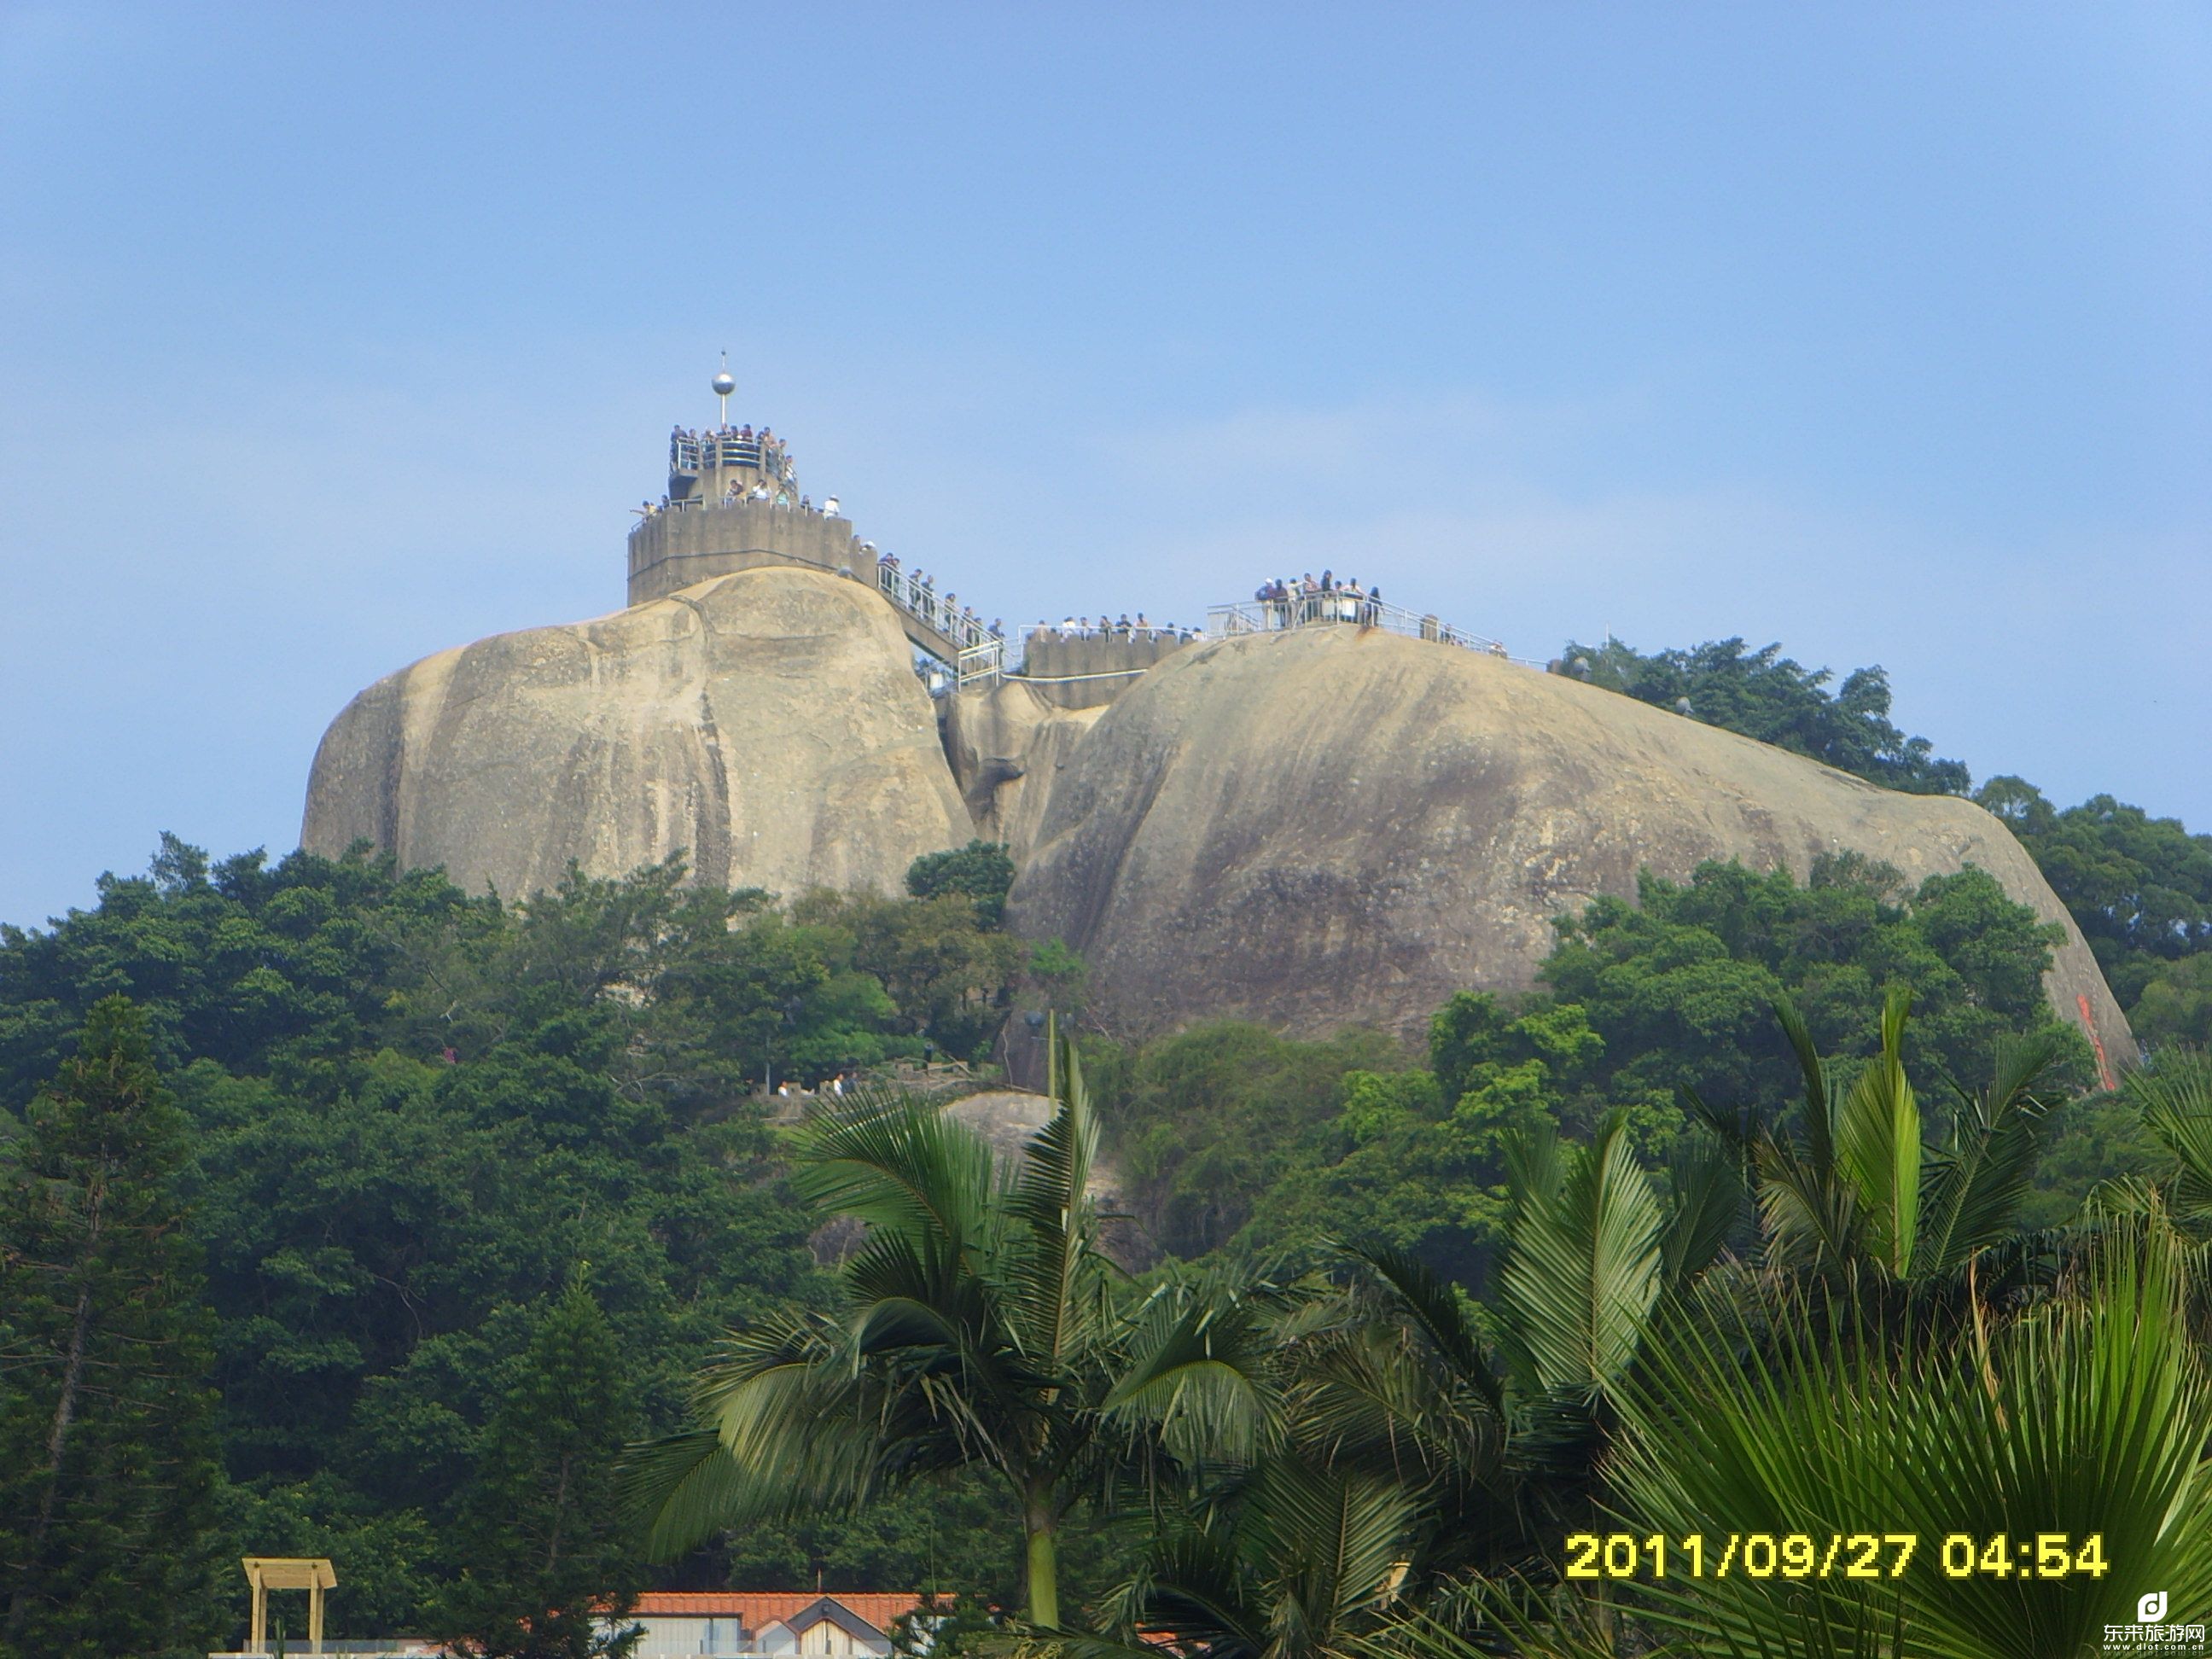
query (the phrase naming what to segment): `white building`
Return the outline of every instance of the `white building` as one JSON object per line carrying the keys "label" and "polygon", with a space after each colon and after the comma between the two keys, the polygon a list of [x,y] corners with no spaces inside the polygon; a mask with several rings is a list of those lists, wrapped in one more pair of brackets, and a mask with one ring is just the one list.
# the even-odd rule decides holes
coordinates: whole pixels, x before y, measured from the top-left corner
{"label": "white building", "polygon": [[641,1595],[629,1620],[646,1627],[635,1651],[635,1659],[888,1659],[892,1649],[891,1626],[921,1604],[919,1595],[892,1593],[773,1593],[727,1591],[724,1592],[649,1592]]}

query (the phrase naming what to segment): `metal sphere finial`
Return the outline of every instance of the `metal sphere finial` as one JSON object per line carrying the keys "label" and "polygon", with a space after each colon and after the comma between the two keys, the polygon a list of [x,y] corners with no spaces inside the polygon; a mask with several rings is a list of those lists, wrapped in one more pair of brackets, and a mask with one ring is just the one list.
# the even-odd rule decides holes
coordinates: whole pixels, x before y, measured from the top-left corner
{"label": "metal sphere finial", "polygon": [[736,383],[732,376],[724,370],[714,376],[711,384],[713,390],[718,397],[726,397],[734,392]]}

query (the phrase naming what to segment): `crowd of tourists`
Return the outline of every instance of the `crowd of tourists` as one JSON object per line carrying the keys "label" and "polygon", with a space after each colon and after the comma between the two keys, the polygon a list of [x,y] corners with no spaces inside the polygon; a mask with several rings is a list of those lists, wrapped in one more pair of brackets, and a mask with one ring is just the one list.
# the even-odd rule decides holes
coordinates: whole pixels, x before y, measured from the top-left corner
{"label": "crowd of tourists", "polygon": [[895,604],[928,623],[964,649],[981,645],[988,640],[1005,641],[1003,619],[983,623],[972,605],[962,604],[952,592],[937,595],[933,575],[919,568],[909,571],[902,568],[896,555],[880,555],[877,565],[878,586]]}
{"label": "crowd of tourists", "polygon": [[[727,482],[719,505],[732,506],[749,501],[834,518],[842,516],[836,497],[827,497],[818,509],[808,495],[795,492],[796,469],[783,444],[766,425],[756,431],[750,425],[702,429],[687,428],[679,424],[672,429],[671,473],[693,477],[707,466],[739,467],[758,475],[749,488],[734,477]],[[663,495],[659,501],[643,501],[635,513],[642,520],[713,503],[701,497]]]}
{"label": "crowd of tourists", "polygon": [[[1254,592],[1262,628],[1275,632],[1325,623],[1407,629],[1388,617],[1380,588],[1325,568],[1318,576],[1308,571],[1293,581],[1277,576],[1261,583]],[[1006,639],[1002,619],[984,622],[975,610],[949,592],[940,597],[928,572],[904,569],[896,554],[876,556],[877,584],[886,597],[965,649]],[[1030,640],[1103,639],[1150,642],[1192,643],[1208,638],[1204,627],[1152,623],[1141,610],[1133,617],[1127,612],[1066,617],[1056,625],[1041,618],[1024,631]],[[793,506],[789,491],[762,479],[743,491],[732,482],[723,496],[724,506],[748,501],[786,507]],[[1505,655],[1503,645],[1469,638],[1431,618],[1423,618],[1420,635]],[[659,503],[643,501],[635,514],[643,520],[698,503],[662,497]],[[808,495],[799,495],[797,511],[842,518],[840,501],[830,495],[817,508]],[[1231,634],[1251,629],[1255,623],[1241,607],[1231,607],[1228,626]],[[700,435],[678,428],[678,439],[696,441]],[[735,429],[741,440],[752,438],[750,427]],[[769,428],[763,428],[759,441],[769,441]],[[862,544],[864,551],[874,555],[873,544]]]}
{"label": "crowd of tourists", "polygon": [[[767,480],[757,481],[747,491],[733,480],[726,486],[720,504],[728,507],[746,501],[788,509],[793,507],[790,490],[780,485],[772,489]],[[671,511],[681,511],[707,503],[696,497],[673,501],[665,494],[657,503],[650,500],[643,500],[633,514],[641,519],[655,518]],[[817,508],[807,495],[800,494],[796,503],[797,512],[834,519],[842,517],[839,498],[829,495]]]}
{"label": "crowd of tourists", "polygon": [[772,456],[780,461],[784,456],[784,441],[776,439],[769,428],[764,426],[757,432],[750,425],[701,429],[686,428],[678,424],[672,429],[672,447],[702,446],[731,441],[749,445],[757,445],[763,460]]}
{"label": "crowd of tourists", "polygon": [[1190,642],[1206,638],[1204,628],[1182,627],[1173,623],[1152,623],[1141,611],[1133,619],[1126,611],[1113,618],[1103,611],[1095,619],[1088,616],[1067,617],[1056,625],[1040,619],[1029,629],[1029,637],[1051,639],[1109,638],[1128,640]]}
{"label": "crowd of tourists", "polygon": [[1366,626],[1380,621],[1382,603],[1379,585],[1364,590],[1355,578],[1337,579],[1331,569],[1325,569],[1317,579],[1310,571],[1294,582],[1279,577],[1262,583],[1254,592],[1271,628],[1287,629],[1319,622],[1349,622]]}

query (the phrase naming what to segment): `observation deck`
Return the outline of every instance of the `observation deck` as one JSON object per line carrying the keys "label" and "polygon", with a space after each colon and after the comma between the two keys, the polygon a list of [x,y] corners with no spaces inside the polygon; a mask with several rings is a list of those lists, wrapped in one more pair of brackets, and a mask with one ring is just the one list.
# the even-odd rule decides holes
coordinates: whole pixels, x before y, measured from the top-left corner
{"label": "observation deck", "polygon": [[[712,383],[725,410],[717,425],[702,431],[676,427],[669,440],[667,492],[658,501],[641,503],[628,543],[628,603],[640,605],[715,576],[772,564],[817,568],[870,585],[891,605],[910,643],[946,672],[927,674],[934,689],[959,690],[994,684],[1011,670],[1005,636],[926,576],[860,538],[832,496],[817,504],[801,491],[790,448],[769,428],[729,425],[726,406],[735,385],[725,369]],[[1019,672],[1048,700],[1074,708],[1105,702],[1194,635],[1144,626],[1141,615],[1133,633],[1125,617],[1118,628],[1035,628]],[[1278,582],[1252,600],[1209,606],[1203,637],[1287,632],[1316,626],[1377,628],[1405,636],[1505,657],[1503,643],[1348,587],[1326,591]]]}
{"label": "observation deck", "polygon": [[658,502],[641,503],[628,538],[628,603],[638,605],[718,575],[771,565],[795,565],[824,570],[871,585],[891,603],[912,645],[950,670],[952,683],[961,687],[996,679],[1003,668],[1003,643],[964,609],[939,598],[932,583],[879,558],[874,545],[860,538],[831,496],[818,505],[801,491],[789,447],[769,429],[724,425],[702,431],[678,428],[670,434],[667,491]]}
{"label": "observation deck", "polygon": [[1503,658],[1509,654],[1503,642],[1444,623],[1434,614],[1417,612],[1347,588],[1310,592],[1294,588],[1280,599],[1257,599],[1210,605],[1207,613],[1208,632],[1217,636],[1285,632],[1310,627],[1346,625],[1377,628],[1401,635],[1474,650]]}

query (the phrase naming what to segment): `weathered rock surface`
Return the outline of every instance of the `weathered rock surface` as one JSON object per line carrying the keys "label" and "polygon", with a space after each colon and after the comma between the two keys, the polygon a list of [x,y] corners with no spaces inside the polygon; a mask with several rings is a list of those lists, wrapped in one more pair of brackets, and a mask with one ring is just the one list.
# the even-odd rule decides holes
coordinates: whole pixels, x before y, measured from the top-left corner
{"label": "weathered rock surface", "polygon": [[332,855],[365,837],[410,866],[443,865],[459,884],[516,896],[556,884],[572,859],[593,875],[616,875],[686,848],[697,879],[791,894],[811,885],[896,891],[915,856],[966,842],[973,832],[939,742],[932,702],[910,671],[910,654],[891,607],[868,586],[825,573],[782,566],[725,575],[593,621],[498,635],[426,659],[364,690],[337,718],[319,745],[309,785],[301,844]]}
{"label": "weathered rock surface", "polygon": [[2056,1010],[2079,1023],[2085,998],[2096,1036],[2117,1064],[2135,1053],[2126,1024],[2084,942],[2028,856],[1997,820],[1962,799],[1901,795],[1754,741],[1560,678],[1445,646],[1346,628],[1224,640],[1180,653],[1150,672],[1104,713],[1060,769],[1009,902],[1011,924],[1030,938],[1060,937],[1090,962],[1091,1007],[1128,1031],[1157,1031],[1201,1017],[1239,1016],[1309,1031],[1370,1023],[1413,1033],[1458,988],[1525,989],[1554,939],[1551,918],[1603,892],[1633,897],[1639,866],[1674,879],[1714,857],[1804,874],[1818,854],[1849,850],[1890,863],[1914,881],[1974,863],[2068,934],[2045,986]]}
{"label": "weathered rock surface", "polygon": [[945,701],[945,744],[962,795],[981,836],[1006,843],[1017,866],[1025,858],[1045,814],[1054,782],[1067,766],[1081,738],[1106,710],[1103,705],[1079,708],[1060,707],[1018,678],[1007,678],[988,689],[965,691]]}
{"label": "weathered rock surface", "polygon": [[[980,1133],[1002,1164],[1024,1162],[1030,1140],[1049,1122],[1056,1109],[1051,1097],[1018,1089],[982,1091],[953,1101],[945,1108],[947,1114]],[[1101,1242],[1110,1257],[1125,1267],[1138,1271],[1158,1260],[1159,1249],[1149,1234],[1123,1212],[1125,1181],[1112,1160],[1103,1155],[1094,1162],[1087,1189],[1104,1220]]]}

